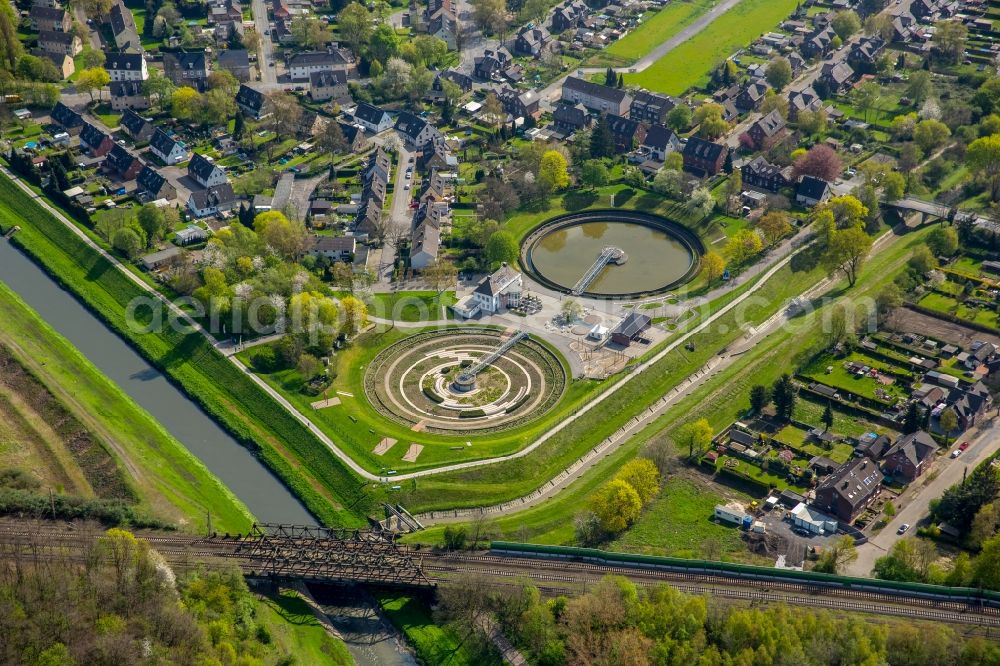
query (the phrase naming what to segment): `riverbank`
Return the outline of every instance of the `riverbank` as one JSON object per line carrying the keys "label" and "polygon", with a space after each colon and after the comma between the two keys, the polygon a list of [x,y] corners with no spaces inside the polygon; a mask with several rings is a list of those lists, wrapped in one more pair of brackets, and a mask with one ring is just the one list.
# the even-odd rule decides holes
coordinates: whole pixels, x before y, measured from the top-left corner
{"label": "riverbank", "polygon": [[[0,227],[22,226],[10,241],[34,259],[50,275],[70,290],[80,301],[137,350],[235,438],[250,450],[299,497],[305,506],[326,525],[362,526],[369,504],[367,495],[360,490],[356,480],[304,426],[268,397],[197,332],[179,332],[167,325],[149,333],[138,333],[128,325],[127,314],[130,302],[139,297],[149,302],[148,294],[7,178],[0,178]],[[142,325],[148,324],[152,316],[145,307],[136,317]]]}
{"label": "riverbank", "polygon": [[[211,510],[213,529],[236,532],[248,529],[254,518],[246,506],[176,439],[35,313],[4,283],[0,281],[0,344],[91,432],[98,436],[139,499],[139,506],[161,520],[175,524],[182,530],[204,533],[207,528],[206,508]],[[44,437],[70,480],[82,475],[72,473],[76,465],[72,455],[59,456],[61,445],[52,437]],[[40,473],[39,466],[29,471]],[[76,488],[82,495],[86,489]]]}

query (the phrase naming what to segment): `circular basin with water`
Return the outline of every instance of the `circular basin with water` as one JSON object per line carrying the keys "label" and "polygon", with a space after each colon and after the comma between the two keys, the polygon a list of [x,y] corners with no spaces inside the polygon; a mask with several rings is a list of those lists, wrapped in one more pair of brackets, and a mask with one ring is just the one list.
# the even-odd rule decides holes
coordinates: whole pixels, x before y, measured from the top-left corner
{"label": "circular basin with water", "polygon": [[664,292],[690,280],[697,272],[703,247],[697,236],[681,225],[661,217],[637,211],[600,210],[575,213],[551,219],[534,230],[527,238],[522,248],[522,260],[528,272],[540,282],[551,288],[571,294],[607,247],[619,248],[627,257],[627,261],[606,263],[577,295],[601,298],[629,298]]}

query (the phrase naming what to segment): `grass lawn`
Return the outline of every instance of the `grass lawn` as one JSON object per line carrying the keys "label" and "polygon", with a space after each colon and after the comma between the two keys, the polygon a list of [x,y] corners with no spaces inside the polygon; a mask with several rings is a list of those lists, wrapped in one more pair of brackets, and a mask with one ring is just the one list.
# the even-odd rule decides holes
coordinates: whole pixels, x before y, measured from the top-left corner
{"label": "grass lawn", "polygon": [[623,59],[630,63],[644,56],[663,42],[674,36],[715,5],[718,4],[718,0],[678,0],[668,4],[652,16],[643,21],[638,27],[621,39],[607,47],[604,52]]}
{"label": "grass lawn", "polygon": [[[842,442],[835,443],[832,448],[828,450],[814,442],[807,431],[792,425],[787,425],[774,435],[773,440],[778,443],[784,443],[811,456],[823,456],[840,463],[844,462],[850,458],[853,452],[853,447],[849,444]],[[837,434],[842,434],[834,430],[832,431]],[[834,422],[836,425],[836,413]]]}
{"label": "grass lawn", "polygon": [[295,663],[312,664],[328,664],[332,666],[349,666],[355,663],[346,646],[342,641],[331,636],[315,616],[307,603],[295,591],[283,590],[281,592],[257,597],[255,604],[258,622],[267,628],[278,655],[295,655]]}
{"label": "grass lawn", "polygon": [[454,291],[446,291],[439,295],[436,291],[400,291],[389,293],[378,292],[372,294],[372,301],[369,305],[369,314],[377,317],[405,322],[419,322],[449,319],[455,318],[447,307],[458,302]]}
{"label": "grass lawn", "polygon": [[882,359],[874,358],[856,351],[843,358],[836,358],[828,354],[820,355],[802,371],[803,375],[825,385],[884,403],[894,402],[892,398],[888,399],[876,395],[876,389],[897,399],[907,398],[909,391],[903,387],[904,381],[896,376],[894,383],[887,385],[868,375],[861,376],[843,367],[848,362],[854,362],[876,368],[881,372],[899,373],[905,375],[910,373],[905,367],[895,366]]}
{"label": "grass lawn", "polygon": [[670,478],[664,484],[659,497],[651,504],[637,523],[621,537],[611,544],[610,550],[679,557],[695,558],[704,557],[706,543],[715,542],[725,559],[746,559],[746,552],[738,529],[718,524],[712,520],[715,506],[733,500],[747,503],[751,500],[749,496],[727,488],[714,491],[705,484],[682,478]]}
{"label": "grass lawn", "polygon": [[[856,415],[849,415],[837,410],[834,404],[834,421],[831,429],[834,433],[849,437],[856,437],[871,432],[888,435],[894,437],[896,432],[884,426],[875,424]],[[826,404],[801,396],[796,404],[795,415],[797,419],[810,423],[820,424]],[[829,451],[821,454],[831,458]]]}
{"label": "grass lawn", "polygon": [[501,664],[503,660],[484,658],[480,655],[475,655],[448,630],[434,623],[431,610],[425,603],[414,597],[403,594],[398,591],[374,590],[373,594],[392,623],[404,633],[409,644],[413,647],[422,663],[431,666],[445,665],[452,666],[472,665],[479,666],[489,666]]}
{"label": "grass lawn", "polygon": [[5,323],[0,330],[0,340],[87,428],[101,439],[120,467],[128,469],[129,480],[141,499],[142,506],[161,519],[176,523],[183,529],[202,532],[206,529],[204,507],[212,507],[213,526],[220,530],[233,532],[245,530],[253,520],[247,508],[178,441],[166,432],[161,425],[109,380],[67,341],[44,322],[9,288],[0,283],[0,318]]}
{"label": "grass lawn", "polygon": [[773,28],[789,16],[798,4],[798,0],[742,0],[742,2],[717,18],[696,36],[680,45],[640,73],[629,75],[627,83],[678,96],[692,86],[704,84],[712,69],[738,49],[747,45],[761,34]]}
{"label": "grass lawn", "polygon": [[[359,494],[355,478],[308,430],[218,352],[199,334],[178,331],[167,325],[152,333],[140,334],[128,325],[127,308],[132,299],[149,296],[6,178],[0,180],[0,229],[21,225],[21,231],[10,240],[29,254],[143,355],[187,392],[201,407],[242,442],[256,450],[259,458],[292,489],[321,521],[331,525],[361,525],[371,497]],[[149,312],[138,316],[144,326]]]}
{"label": "grass lawn", "polygon": [[970,307],[952,297],[936,292],[928,292],[917,302],[920,306],[957,317],[961,319],[994,328],[1000,327],[996,310],[992,310]]}

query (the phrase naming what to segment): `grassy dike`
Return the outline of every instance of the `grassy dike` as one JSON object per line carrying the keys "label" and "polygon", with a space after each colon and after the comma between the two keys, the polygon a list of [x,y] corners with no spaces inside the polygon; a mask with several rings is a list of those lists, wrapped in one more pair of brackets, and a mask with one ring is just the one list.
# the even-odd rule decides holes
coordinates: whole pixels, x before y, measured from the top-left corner
{"label": "grassy dike", "polygon": [[[327,525],[361,526],[371,498],[358,488],[358,480],[305,427],[251,381],[196,332],[181,333],[166,325],[151,333],[141,334],[130,329],[126,317],[129,301],[149,296],[4,176],[0,181],[0,229],[20,224],[21,230],[11,240],[127,341],[258,457],[292,489],[314,515]],[[140,324],[147,324],[152,315],[144,308],[135,315]]]}
{"label": "grassy dike", "polygon": [[206,508],[211,508],[214,529],[237,532],[248,529],[253,519],[248,509],[196,458],[152,417],[96,368],[66,340],[56,332],[4,284],[0,282],[0,341],[84,424],[108,443],[108,450],[120,467],[128,471],[129,482],[140,498],[141,506],[159,518],[176,524],[182,529],[203,533],[206,528]]}

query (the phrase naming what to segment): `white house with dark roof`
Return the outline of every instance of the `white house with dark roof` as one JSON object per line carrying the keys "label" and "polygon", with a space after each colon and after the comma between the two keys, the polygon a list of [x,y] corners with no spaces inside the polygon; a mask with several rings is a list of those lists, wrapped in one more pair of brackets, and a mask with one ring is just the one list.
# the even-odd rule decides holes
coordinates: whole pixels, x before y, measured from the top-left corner
{"label": "white house with dark roof", "polygon": [[338,70],[349,72],[356,67],[352,55],[347,49],[331,48],[325,51],[321,51],[298,53],[289,58],[287,65],[290,78],[294,81],[308,80],[310,75],[315,72]]}
{"label": "white house with dark roof", "polygon": [[410,147],[418,147],[423,146],[441,134],[439,131],[425,120],[414,114],[408,111],[403,111],[397,117],[395,124],[395,128]]}
{"label": "white house with dark roof", "polygon": [[136,179],[137,187],[140,191],[144,192],[148,199],[153,200],[163,199],[172,200],[177,196],[176,188],[161,174],[154,168],[146,164],[140,171]]}
{"label": "white house with dark roof", "polygon": [[194,153],[188,165],[188,175],[191,177],[203,187],[208,188],[223,184],[228,182],[228,177],[225,171],[212,160],[199,153]]}
{"label": "white house with dark roof", "polygon": [[571,75],[564,82],[562,88],[561,99],[572,104],[583,104],[586,108],[599,113],[605,113],[625,116],[629,111],[632,98],[626,91],[595,83]]}
{"label": "white house with dark roof", "polygon": [[119,81],[144,81],[149,77],[146,61],[143,53],[123,53],[105,52],[105,68],[109,73],[112,82]]}
{"label": "white house with dark roof", "polygon": [[167,165],[175,165],[185,160],[188,156],[188,152],[186,147],[183,143],[167,134],[162,129],[157,128],[150,141],[150,148],[151,152]]}
{"label": "white house with dark roof", "polygon": [[240,111],[246,116],[255,120],[260,120],[268,115],[266,107],[266,96],[262,91],[245,83],[239,87],[235,100]]}
{"label": "white house with dark roof", "polygon": [[149,98],[144,94],[142,81],[136,80],[126,80],[122,81],[113,81],[109,84],[110,92],[110,100],[112,109],[116,110],[133,109],[148,109],[150,106]]}
{"label": "white house with dark roof", "polygon": [[503,308],[516,306],[520,302],[520,298],[523,288],[523,278],[522,274],[504,262],[499,269],[481,281],[473,292],[473,298],[480,311],[492,314],[498,312]]}
{"label": "white house with dark roof", "polygon": [[368,103],[360,103],[354,113],[354,120],[368,131],[375,134],[385,131],[393,127],[393,123],[392,119],[386,111],[378,107]]}
{"label": "white house with dark roof", "polygon": [[236,205],[236,197],[231,185],[227,183],[192,192],[189,197],[187,207],[195,217],[206,217],[230,210]]}
{"label": "white house with dark roof", "polygon": [[124,109],[119,125],[122,131],[136,142],[140,143],[149,141],[155,131],[155,127],[148,119],[144,118],[131,109]]}

